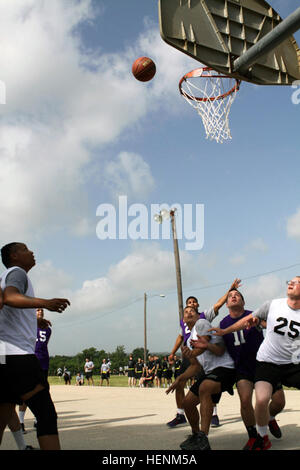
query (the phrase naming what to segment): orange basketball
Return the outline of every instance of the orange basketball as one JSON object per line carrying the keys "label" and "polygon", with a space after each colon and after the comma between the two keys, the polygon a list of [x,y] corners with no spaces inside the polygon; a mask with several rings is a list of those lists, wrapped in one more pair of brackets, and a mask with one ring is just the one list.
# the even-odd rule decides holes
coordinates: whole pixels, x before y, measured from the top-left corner
{"label": "orange basketball", "polygon": [[139,58],[135,60],[132,66],[132,72],[135,78],[140,81],[145,82],[151,80],[154,76],[156,72],[156,66],[152,59],[151,59],[147,57],[139,57]]}

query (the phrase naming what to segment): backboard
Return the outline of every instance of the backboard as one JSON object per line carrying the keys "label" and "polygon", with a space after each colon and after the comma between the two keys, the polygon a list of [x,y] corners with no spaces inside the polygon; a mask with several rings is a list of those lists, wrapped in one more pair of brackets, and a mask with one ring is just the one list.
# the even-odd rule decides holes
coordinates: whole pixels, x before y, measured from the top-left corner
{"label": "backboard", "polygon": [[159,0],[159,11],[160,31],[162,39],[170,45],[191,56],[198,61],[219,72],[240,80],[244,80],[261,85],[290,85],[296,80],[300,80],[300,50],[293,36],[288,37],[275,48],[256,60],[247,71],[235,71],[234,62],[253,46],[259,43],[271,31],[283,21],[279,14],[264,0]]}

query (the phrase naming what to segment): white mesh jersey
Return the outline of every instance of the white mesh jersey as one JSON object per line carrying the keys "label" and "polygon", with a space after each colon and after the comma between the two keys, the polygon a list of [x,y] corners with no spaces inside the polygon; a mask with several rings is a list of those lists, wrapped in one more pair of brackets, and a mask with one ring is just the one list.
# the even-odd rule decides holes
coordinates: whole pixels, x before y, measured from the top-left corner
{"label": "white mesh jersey", "polygon": [[[224,354],[220,356],[214,354],[208,350],[205,351],[200,355],[196,358],[206,374],[210,373],[210,372],[218,367],[221,367],[233,369],[234,367],[234,363],[226,348]],[[191,349],[190,340],[193,339],[197,339],[197,333],[196,329],[197,321],[196,323],[191,331],[191,334],[187,342],[187,346]],[[225,347],[224,341],[222,337],[212,336],[210,342],[211,344],[217,344],[221,345]]]}
{"label": "white mesh jersey", "polygon": [[300,310],[295,310],[289,307],[287,302],[287,298],[273,300],[265,303],[258,309],[253,312],[253,316],[267,321],[266,335],[257,353],[257,360],[277,364],[289,364],[294,362],[293,358],[296,350],[299,350],[300,344]]}
{"label": "white mesh jersey", "polygon": [[[12,307],[4,305],[0,312],[0,341],[5,348],[5,355],[17,355],[34,354],[37,335],[37,325],[36,312],[34,308],[28,308],[24,309]],[[32,285],[25,271],[19,267],[11,267],[4,272],[1,276],[1,287],[3,292],[7,285],[17,287],[20,293],[26,296],[34,297],[34,293]],[[12,271],[14,275],[14,280],[7,283],[7,277]]]}

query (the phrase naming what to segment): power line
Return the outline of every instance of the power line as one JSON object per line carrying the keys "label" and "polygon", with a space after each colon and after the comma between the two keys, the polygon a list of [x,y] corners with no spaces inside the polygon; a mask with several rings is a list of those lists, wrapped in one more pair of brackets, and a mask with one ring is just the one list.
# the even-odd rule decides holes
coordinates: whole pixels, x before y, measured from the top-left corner
{"label": "power line", "polygon": [[[89,317],[88,320],[89,322],[93,321],[98,320],[106,316],[121,310],[123,310],[140,301],[144,299],[142,296],[130,301],[126,304],[120,307],[116,308],[97,316]],[[300,262],[292,265],[265,272],[245,277],[241,277],[242,281],[253,279],[266,275],[269,275],[274,273],[283,271],[300,266]],[[191,289],[185,289],[186,293],[192,291],[194,292],[207,289],[224,286],[228,286],[232,281],[228,281],[224,282],[221,282],[200,287]],[[81,320],[81,319],[77,322],[73,321],[71,326],[77,326],[81,324],[86,323],[87,319]],[[167,290],[166,293],[171,294],[176,293],[176,290]],[[160,294],[150,294],[148,298],[156,296]],[[70,327],[69,323],[67,327]]]}

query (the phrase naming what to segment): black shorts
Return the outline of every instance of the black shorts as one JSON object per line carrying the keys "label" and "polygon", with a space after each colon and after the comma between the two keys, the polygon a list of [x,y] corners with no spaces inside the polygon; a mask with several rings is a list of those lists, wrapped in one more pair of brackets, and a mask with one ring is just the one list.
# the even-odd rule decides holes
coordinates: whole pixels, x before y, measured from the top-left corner
{"label": "black shorts", "polygon": [[85,376],[87,380],[91,378],[92,378],[93,374],[93,373],[91,370],[90,372],[86,372],[85,375]]}
{"label": "black shorts", "polygon": [[[246,380],[253,383],[254,386],[255,380],[255,374],[247,373],[236,371],[236,383],[237,385],[240,380]],[[274,393],[279,390],[282,390],[282,385],[279,381],[273,388],[273,393]]]}
{"label": "black shorts", "polygon": [[102,379],[107,379],[108,381],[109,377],[109,373],[101,373],[101,379],[104,380]]}
{"label": "black shorts", "polygon": [[162,377],[162,370],[160,370],[156,372],[156,377],[159,379],[163,378]]}
{"label": "black shorts", "polygon": [[0,403],[12,403],[21,404],[23,403],[22,396],[31,391],[39,384],[43,385],[45,389],[49,388],[48,382],[37,358],[34,354],[30,354],[26,355],[12,355],[6,356],[6,364],[0,364],[0,375],[1,379],[0,396]]}
{"label": "black shorts", "polygon": [[250,382],[254,383],[255,375],[255,371],[252,375],[249,371],[249,373],[242,372],[238,372],[240,371],[236,370],[236,383],[237,383],[241,380],[246,380]]}
{"label": "black shorts", "polygon": [[133,370],[128,370],[128,377],[136,378],[135,377],[135,371]]}
{"label": "black shorts", "polygon": [[256,366],[255,382],[264,381],[270,383],[273,387],[273,393],[280,388],[280,384],[281,385],[291,388],[295,388],[300,389],[300,364],[277,364],[257,361]]}
{"label": "black shorts", "polygon": [[218,367],[207,374],[203,373],[200,375],[190,389],[190,391],[199,397],[199,388],[202,382],[207,379],[212,380],[221,384],[221,392],[216,394],[212,394],[212,400],[214,404],[219,403],[222,393],[222,392],[226,391],[231,395],[233,395],[233,386],[236,380],[236,373],[235,369],[226,368],[222,367]]}

